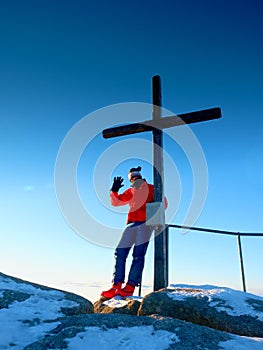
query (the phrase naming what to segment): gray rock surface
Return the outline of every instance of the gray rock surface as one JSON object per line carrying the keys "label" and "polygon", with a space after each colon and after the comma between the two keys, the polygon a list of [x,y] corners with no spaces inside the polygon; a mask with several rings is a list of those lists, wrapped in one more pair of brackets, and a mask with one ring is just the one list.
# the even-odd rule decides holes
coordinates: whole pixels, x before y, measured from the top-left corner
{"label": "gray rock surface", "polygon": [[[224,300],[217,298],[213,298],[210,300],[206,297],[194,296],[197,290],[193,288],[192,294],[182,300],[175,300],[168,295],[175,290],[172,289],[165,289],[151,293],[144,297],[138,312],[138,315],[144,316],[146,315],[157,314],[166,317],[171,317],[196,324],[207,326],[211,328],[235,334],[256,337],[263,337],[263,322],[259,320],[256,316],[246,315],[247,314],[234,316],[223,310],[219,311],[215,306],[211,306],[212,303],[223,306],[227,309],[231,309],[232,305],[227,305]],[[256,311],[262,311],[263,305],[263,301],[258,300],[252,298],[247,298],[247,303]],[[187,290],[189,295],[190,289]],[[181,290],[182,294],[185,291]]]}
{"label": "gray rock surface", "polygon": [[[0,314],[14,317],[13,309],[18,317],[13,319],[18,328],[23,330],[24,345],[20,347],[21,338],[16,337],[14,341],[7,343],[4,348],[12,347],[27,350],[67,349],[70,339],[81,338],[89,327],[96,327],[96,335],[114,329],[118,330],[122,334],[124,328],[136,327],[135,331],[138,336],[145,326],[149,327],[151,334],[159,337],[158,331],[162,330],[170,332],[172,336],[170,344],[168,349],[187,350],[220,350],[222,342],[234,340],[232,333],[250,336],[263,337],[261,315],[263,315],[263,299],[254,297],[246,294],[246,298],[239,300],[245,300],[246,305],[256,312],[254,316],[250,315],[233,316],[226,310],[235,311],[233,306],[220,297],[212,298],[198,295],[198,289],[166,289],[151,293],[140,300],[129,298],[126,304],[119,302],[119,307],[114,307],[114,303],[104,303],[97,302],[93,304],[88,300],[77,295],[14,278],[0,273]],[[185,298],[179,300],[172,298],[170,294],[175,291]],[[34,340],[30,339],[32,334],[36,335]],[[5,321],[10,323],[10,318]],[[184,294],[187,290],[187,298]]]}
{"label": "gray rock surface", "polygon": [[[0,278],[6,279],[6,281],[12,281],[18,286],[20,285],[23,291],[19,290],[12,290],[9,286],[6,290],[3,284],[1,289],[2,295],[0,298],[0,308],[6,308],[10,305],[15,301],[20,302],[24,301],[34,294],[34,289],[49,292],[56,291],[61,293],[60,298],[70,301],[75,302],[76,306],[70,308],[62,307],[61,310],[62,313],[69,316],[81,314],[92,313],[94,312],[93,304],[88,300],[78,295],[71,293],[48,287],[38,284],[29,282],[13,277],[6,275],[0,272]],[[31,288],[32,292],[31,290],[26,288],[27,286]]]}
{"label": "gray rock surface", "polygon": [[103,302],[99,301],[95,302],[94,305],[94,313],[113,314],[111,313],[124,314],[133,315],[137,315],[140,306],[140,302],[138,300],[128,299],[127,298],[127,303],[125,306],[119,307],[112,307]]}
{"label": "gray rock surface", "polygon": [[98,327],[107,333],[107,330],[114,328],[125,327],[152,326],[152,331],[153,333],[159,330],[165,330],[175,334],[180,340],[180,342],[175,342],[169,349],[184,350],[219,350],[220,348],[218,344],[223,341],[231,340],[231,335],[211,329],[207,327],[203,327],[171,318],[163,318],[156,316],[149,317],[145,316],[140,317],[128,315],[114,314],[91,314],[89,315],[82,315],[69,317],[60,320],[61,324],[51,332],[47,337],[27,346],[24,350],[62,349],[67,348],[67,339],[74,337],[76,334],[84,331],[86,327]]}

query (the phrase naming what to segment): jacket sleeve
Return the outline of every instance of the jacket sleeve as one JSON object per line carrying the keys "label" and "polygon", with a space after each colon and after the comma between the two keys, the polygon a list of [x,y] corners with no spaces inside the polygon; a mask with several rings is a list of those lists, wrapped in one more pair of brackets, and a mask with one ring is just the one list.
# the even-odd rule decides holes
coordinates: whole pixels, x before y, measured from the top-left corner
{"label": "jacket sleeve", "polygon": [[128,204],[129,202],[132,198],[132,193],[130,189],[127,190],[121,194],[118,194],[118,192],[110,192],[110,200],[112,205],[115,206],[122,206]]}

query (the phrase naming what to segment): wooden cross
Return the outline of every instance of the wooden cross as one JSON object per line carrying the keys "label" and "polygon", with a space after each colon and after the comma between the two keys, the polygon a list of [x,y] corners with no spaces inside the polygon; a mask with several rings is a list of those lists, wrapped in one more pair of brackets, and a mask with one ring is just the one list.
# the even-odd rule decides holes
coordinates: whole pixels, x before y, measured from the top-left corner
{"label": "wooden cross", "polygon": [[[153,135],[153,155],[154,165],[153,169],[154,181],[154,198],[155,202],[163,202],[163,181],[164,177],[163,166],[163,129],[175,126],[216,119],[221,117],[221,112],[220,108],[213,108],[184,114],[180,114],[176,116],[170,116],[162,118],[161,85],[161,80],[159,75],[152,77],[152,103],[153,107],[152,112],[152,119],[143,122],[114,127],[103,130],[103,138],[109,138],[128,135],[142,132],[151,131]],[[164,224],[161,230],[161,232],[154,236],[154,289],[155,291],[168,286],[168,234]]]}

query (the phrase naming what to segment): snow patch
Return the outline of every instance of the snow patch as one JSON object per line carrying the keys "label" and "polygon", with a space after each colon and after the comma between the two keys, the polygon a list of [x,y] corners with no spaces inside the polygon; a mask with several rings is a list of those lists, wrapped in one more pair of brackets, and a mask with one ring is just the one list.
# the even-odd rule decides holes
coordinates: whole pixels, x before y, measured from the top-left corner
{"label": "snow patch", "polygon": [[133,297],[125,298],[125,299],[120,296],[117,296],[113,298],[105,301],[104,300],[103,304],[108,306],[112,308],[119,308],[124,307],[130,302],[128,301],[135,300],[139,300],[137,301],[141,302],[143,298],[142,297],[138,297],[134,296]]}
{"label": "snow patch", "polygon": [[18,283],[10,279],[0,277],[0,284],[2,291],[6,290],[25,293],[29,295],[28,299],[21,302],[15,301],[6,308],[0,309],[0,322],[1,326],[0,349],[6,349],[21,350],[26,346],[42,338],[50,331],[61,323],[56,320],[64,314],[60,311],[62,307],[67,308],[79,305],[75,302],[65,299],[65,294],[62,292],[54,290],[44,290],[26,283]]}
{"label": "snow patch", "polygon": [[248,315],[257,318],[261,321],[263,321],[263,312],[258,311],[253,308],[253,306],[248,303],[248,299],[254,299],[263,302],[263,297],[257,296],[253,294],[235,290],[229,288],[223,287],[218,287],[206,285],[200,286],[195,286],[183,285],[170,285],[169,288],[174,288],[174,290],[167,294],[169,297],[175,300],[180,300],[182,301],[189,297],[200,298],[207,298],[210,306],[215,308],[219,311],[225,311],[228,315],[235,316]]}
{"label": "snow patch", "polygon": [[156,332],[152,326],[136,326],[134,327],[119,327],[116,329],[102,329],[98,327],[89,327],[85,329],[85,332],[80,333],[72,339],[68,340],[68,348],[73,350],[94,349],[107,350],[116,348],[122,350],[139,350],[143,349],[160,350],[164,350],[173,344],[179,342],[178,336],[173,333],[163,330],[157,330]]}
{"label": "snow patch", "polygon": [[233,336],[233,339],[224,342],[220,342],[219,345],[222,349],[227,350],[262,350],[263,348],[263,339],[261,338],[252,338],[241,336]]}

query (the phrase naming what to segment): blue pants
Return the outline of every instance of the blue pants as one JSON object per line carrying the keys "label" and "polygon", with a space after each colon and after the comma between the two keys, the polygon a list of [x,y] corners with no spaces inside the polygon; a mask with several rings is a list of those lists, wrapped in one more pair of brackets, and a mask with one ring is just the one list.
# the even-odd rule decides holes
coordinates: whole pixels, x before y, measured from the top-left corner
{"label": "blue pants", "polygon": [[119,243],[115,251],[115,267],[113,277],[113,282],[116,283],[120,282],[124,283],[125,279],[125,272],[126,260],[130,251],[133,245],[133,258],[130,270],[128,277],[128,283],[134,286],[138,286],[139,283],[141,283],[142,273],[144,266],[145,256],[148,246],[149,242],[152,232],[152,228],[144,223],[146,222],[133,222],[135,223],[128,224],[123,233]]}

